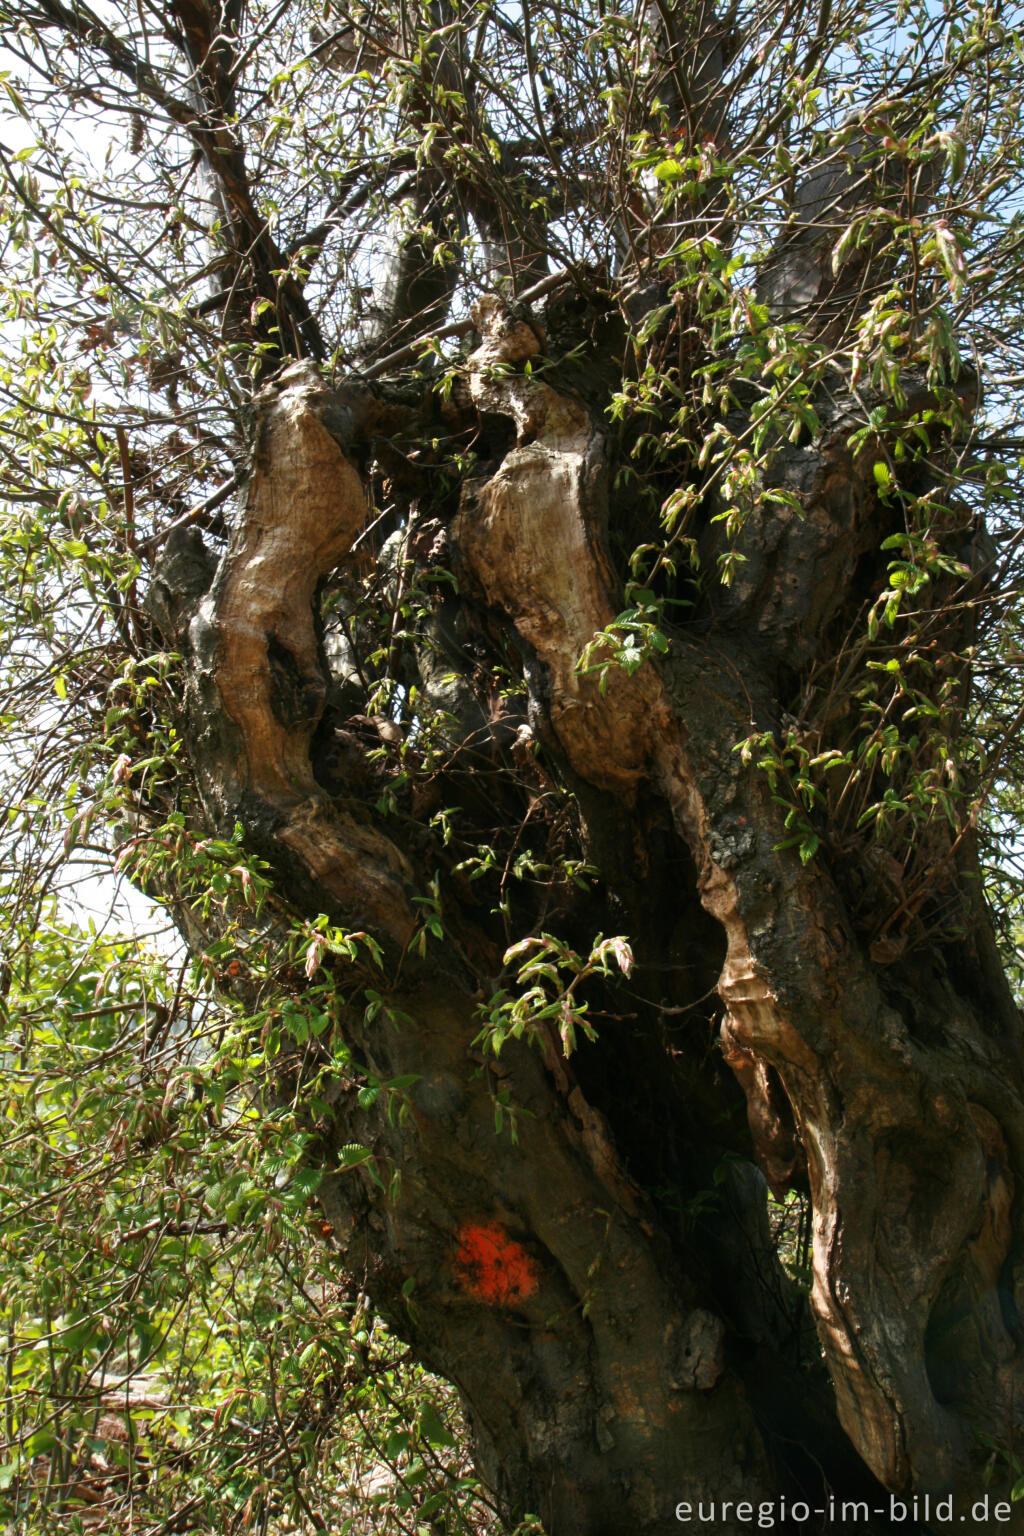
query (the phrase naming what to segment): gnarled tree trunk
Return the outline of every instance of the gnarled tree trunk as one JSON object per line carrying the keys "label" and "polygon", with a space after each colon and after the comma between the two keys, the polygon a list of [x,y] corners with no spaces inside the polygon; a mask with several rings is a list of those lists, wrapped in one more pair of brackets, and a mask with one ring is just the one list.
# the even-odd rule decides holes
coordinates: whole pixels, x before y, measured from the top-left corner
{"label": "gnarled tree trunk", "polygon": [[[289,367],[260,395],[253,467],[229,545],[209,585],[177,579],[189,539],[174,541],[150,600],[164,629],[187,653],[189,734],[207,816],[224,833],[238,821],[295,908],[371,934],[383,945],[385,982],[349,987],[343,1020],[352,1068],[329,1077],[318,1142],[328,1168],[351,1142],[371,1148],[374,1162],[328,1176],[323,1197],[343,1262],[431,1366],[457,1383],[468,1405],[480,1460],[513,1516],[538,1511],[552,1536],[664,1529],[679,1501],[693,1504],[693,1529],[742,1529],[724,1503],[866,1500],[872,1529],[909,1528],[888,1518],[889,1494],[924,1499],[955,1498],[954,1526],[979,1495],[978,1437],[1009,1448],[1020,1414],[1021,1031],[980,905],[972,899],[970,844],[950,833],[931,859],[962,920],[916,946],[898,921],[873,939],[845,870],[797,856],[765,772],[739,748],[756,733],[776,731],[797,689],[860,599],[857,583],[892,522],[867,451],[849,452],[840,380],[823,389],[817,444],[787,451],[781,473],[800,510],[766,502],[744,526],[742,579],[706,589],[667,652],[632,668],[580,669],[579,656],[623,606],[608,532],[617,515],[603,424],[582,398],[523,369],[540,348],[538,323],[490,303],[477,314],[483,336],[445,413],[447,427],[477,433],[481,460],[457,495],[415,497],[402,541],[401,579],[411,584],[442,563],[457,576],[458,598],[435,595],[416,679],[424,700],[438,677],[446,704],[476,698],[471,730],[419,788],[419,814],[380,815],[367,737],[415,754],[417,719],[359,721],[327,664],[317,617],[319,593],[368,522],[362,479],[371,434],[387,429],[427,440],[439,408],[428,397],[417,410],[357,381],[331,391],[308,364]],[[479,828],[493,821],[552,836],[553,776],[573,790],[572,843],[599,875],[591,891],[549,890],[532,930],[625,935],[635,950],[630,979],[589,982],[597,1039],[567,1059],[554,1023],[489,1055],[478,1037],[504,963],[493,881],[468,882],[421,811],[449,809]],[[745,1146],[737,1088],[708,1047],[722,1006],[724,1058],[745,1089],[754,1150],[777,1191],[806,1177],[813,1208],[812,1338],[803,1299],[772,1253],[760,1176],[717,1160]],[[498,702],[479,681],[495,664],[522,669],[519,695]],[[407,1081],[404,1124],[385,1094],[362,1108],[361,1085]],[[423,930],[426,897],[439,897],[440,937]]]}
{"label": "gnarled tree trunk", "polygon": [[[308,1043],[285,1059],[282,1094],[316,1083],[309,1115],[338,1262],[361,1277],[391,1322],[466,1398],[480,1461],[512,1517],[538,1512],[551,1536],[660,1531],[687,1504],[689,1529],[738,1532],[761,1505],[785,1529],[784,1500],[827,1529],[846,1500],[863,1528],[908,1530],[893,1496],[931,1529],[959,1528],[982,1491],[1006,1498],[1021,1427],[1023,1038],[980,894],[973,824],[924,814],[897,857],[849,810],[883,794],[854,730],[856,669],[911,679],[879,704],[878,741],[898,753],[915,711],[933,711],[952,742],[969,680],[962,657],[977,589],[959,561],[972,519],[944,506],[926,533],[939,577],[903,651],[881,663],[852,641],[884,585],[885,541],[910,536],[895,491],[901,475],[926,502],[978,390],[970,370],[903,371],[882,397],[860,380],[860,321],[895,279],[891,226],[919,223],[938,182],[936,151],[908,151],[911,118],[888,99],[832,135],[828,152],[788,191],[790,217],[745,304],[751,337],[777,324],[803,415],[778,386],[771,453],[739,451],[759,436],[778,351],[735,373],[715,404],[717,347],[689,261],[724,272],[739,210],[715,179],[738,113],[727,77],[735,40],[706,7],[639,17],[637,138],[660,147],[653,179],[693,178],[659,202],[636,176],[613,210],[625,254],[617,308],[583,269],[546,274],[551,222],[595,188],[595,166],[558,178],[560,155],[590,130],[541,104],[529,15],[500,23],[528,63],[539,134],[522,151],[552,173],[544,199],[491,138],[464,32],[440,5],[394,46],[415,155],[399,167],[411,216],[378,280],[367,368],[331,388],[310,361],[288,364],[256,396],[253,456],[228,542],[214,569],[195,532],[173,534],[152,583],[150,615],[185,657],[185,727],[206,825],[242,834],[293,911],[353,933],[346,960],[314,940],[306,969],[333,977],[343,1058]],[[626,379],[623,313],[664,363],[659,421],[704,422],[703,444],[680,431],[644,493],[622,478],[638,436],[610,426],[606,400]],[[393,378],[450,312],[470,227],[480,234],[492,282],[509,266],[513,292],[555,290],[537,309],[485,297],[474,311],[475,343],[452,377]],[[232,288],[275,304],[279,348],[321,356],[313,320],[246,224],[251,203],[236,195]],[[768,1233],[764,1183],[809,1196],[814,1228],[809,1296],[785,1274]],[[185,30],[209,117],[231,83],[203,8]],[[689,505],[696,575],[677,570],[681,540],[662,542],[656,501]],[[629,558],[657,546],[658,591],[636,594]],[[375,565],[379,627],[344,572]],[[396,688],[376,692],[359,659],[376,644]],[[824,41],[825,11],[807,53],[811,69]],[[219,175],[242,176],[232,140]]]}
{"label": "gnarled tree trunk", "polygon": [[[19,412],[12,501],[36,501],[59,528],[51,560],[49,526],[15,529],[21,584],[63,592],[67,560],[113,612],[146,739],[162,697],[173,718],[137,769],[132,852],[262,1040],[319,1168],[326,1239],[396,1330],[464,1395],[482,1468],[511,1521],[534,1512],[552,1536],[764,1529],[996,1529],[1022,1466],[1024,1039],[983,897],[977,825],[999,763],[971,770],[971,645],[985,602],[978,375],[956,352],[969,322],[1007,359],[1002,388],[1020,391],[1021,363],[1007,338],[1019,307],[1019,41],[997,7],[899,7],[890,39],[874,6],[841,3],[464,5],[458,0],[373,0],[346,6],[170,0],[161,8],[31,0],[12,29],[34,92],[53,93],[38,146],[0,154],[24,368],[0,382]],[[190,889],[168,846],[214,836],[259,861],[270,895],[259,910]],[[132,175],[96,184],[66,150],[65,106],[131,121]],[[771,1232],[767,1191],[810,1212],[811,1263],[784,1267]],[[121,656],[85,668],[80,693],[106,710]],[[70,408],[63,413],[39,386],[65,337]],[[30,598],[58,687],[72,671]],[[154,558],[145,614],[137,610],[138,561]],[[314,994],[318,1027],[294,1025]]]}

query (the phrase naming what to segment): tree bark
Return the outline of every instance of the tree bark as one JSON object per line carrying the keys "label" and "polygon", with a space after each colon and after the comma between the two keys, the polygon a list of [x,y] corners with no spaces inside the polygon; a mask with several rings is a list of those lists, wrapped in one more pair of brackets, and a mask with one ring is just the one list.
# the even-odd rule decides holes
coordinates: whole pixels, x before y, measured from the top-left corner
{"label": "tree bark", "polygon": [[[636,984],[631,1026],[612,1015],[569,1061],[552,1025],[489,1056],[478,1037],[502,965],[500,933],[428,830],[375,812],[361,749],[341,718],[316,619],[319,591],[367,524],[360,460],[388,402],[357,383],[332,392],[308,365],[292,365],[260,396],[254,465],[230,543],[204,596],[163,568],[151,609],[187,656],[189,734],[207,818],[222,833],[238,822],[296,910],[371,932],[386,955],[376,1006],[339,970],[351,1069],[328,1078],[329,1111],[317,1121],[319,1155],[330,1170],[353,1142],[370,1148],[373,1160],[327,1177],[322,1195],[342,1261],[429,1365],[457,1383],[469,1407],[480,1463],[512,1517],[539,1512],[552,1536],[662,1530],[680,1500],[719,1511],[694,1530],[742,1530],[721,1502],[863,1497],[875,1513],[866,1529],[889,1530],[887,1494],[955,1496],[958,1518],[980,1487],[979,1435],[1009,1449],[1020,1415],[1022,1033],[981,912],[963,901],[961,936],[922,947],[898,967],[868,934],[826,858],[800,862],[765,774],[738,750],[755,732],[777,730],[791,679],[845,614],[858,564],[877,548],[888,514],[872,478],[872,454],[847,452],[841,393],[832,392],[830,429],[784,462],[801,514],[765,504],[744,529],[744,579],[709,591],[662,661],[586,672],[578,657],[623,606],[608,542],[609,446],[584,402],[523,370],[540,349],[538,326],[485,302],[463,392],[447,408],[483,435],[491,461],[435,510],[416,502],[402,548],[416,561],[415,529],[437,511],[475,646],[521,659],[528,700],[520,715],[480,710],[488,777],[526,826],[556,773],[575,789],[580,847],[602,873],[600,893],[561,902],[563,931],[624,932],[639,963],[671,968],[676,1001],[655,981]],[[813,1341],[803,1300],[771,1251],[760,1175],[728,1168],[708,1202],[720,1152],[745,1144],[738,1091],[670,1021],[680,1013],[714,1027],[713,990],[724,1008],[725,1058],[746,1090],[752,1144],[776,1189],[805,1170],[813,1206]],[[456,750],[430,793],[465,803],[473,776]],[[345,783],[326,771],[323,743],[332,732],[351,748]],[[423,932],[429,872],[439,881],[444,938]],[[281,1090],[295,1097],[300,1075],[324,1068],[296,1054]],[[948,837],[945,853],[963,887],[970,856]],[[396,1079],[412,1084],[364,1103],[359,1088]],[[470,692],[474,675],[464,653],[452,666]],[[623,999],[597,981],[591,1000]]]}
{"label": "tree bark", "polygon": [[[957,458],[981,385],[955,354],[961,292],[1006,323],[1020,247],[1007,179],[1019,159],[1015,127],[996,98],[1016,67],[1015,40],[985,7],[964,26],[928,13],[891,54],[869,11],[656,4],[510,12],[439,1],[347,8],[307,54],[283,8],[248,19],[241,1],[172,0],[164,15],[99,15],[77,0],[41,0],[28,10],[23,58],[52,82],[54,126],[37,145],[59,197],[8,167],[16,260],[34,229],[51,241],[55,324],[78,336],[77,402],[58,436],[28,364],[26,402],[46,428],[25,432],[25,474],[94,561],[65,495],[74,466],[99,482],[113,440],[121,476],[96,523],[128,574],[98,577],[135,661],[165,642],[180,659],[185,770],[173,786],[140,763],[135,815],[236,843],[266,871],[271,894],[258,914],[166,891],[193,950],[238,946],[221,978],[280,1047],[276,1091],[301,1117],[339,1267],[359,1277],[392,1327],[464,1394],[483,1470],[511,1522],[534,1511],[554,1536],[750,1529],[741,1507],[808,1505],[800,1529],[834,1529],[833,1500],[864,1504],[861,1530],[958,1529],[1022,1477],[1024,1037],[985,909],[976,840],[981,788],[964,783],[961,745],[980,586],[963,554],[978,530]],[[103,257],[100,221],[129,205],[65,163],[61,96],[160,125],[150,198]],[[205,485],[228,446],[174,396],[188,364],[238,434],[235,514],[215,557],[197,529],[226,499]],[[813,1249],[806,1292],[784,1269],[770,1235],[766,1190],[810,1200]],[[127,426],[74,415],[94,387],[96,400],[126,388],[155,515],[139,540]],[[160,239],[178,247],[166,284],[215,284],[181,305],[151,295]],[[146,604],[153,632],[136,648],[135,558],[163,547]],[[288,1034],[288,1008],[315,993],[331,1016],[320,1035]],[[169,414],[136,405],[134,368],[171,380]],[[474,327],[473,348],[435,368],[425,354]],[[913,598],[914,622],[881,651],[876,632]],[[362,328],[345,285],[378,279]],[[910,78],[940,34],[945,54],[925,82]],[[375,236],[398,202],[402,218],[388,255]],[[971,281],[951,218],[980,253]],[[182,231],[197,218],[212,247],[195,254]],[[206,179],[191,193],[181,140]]]}

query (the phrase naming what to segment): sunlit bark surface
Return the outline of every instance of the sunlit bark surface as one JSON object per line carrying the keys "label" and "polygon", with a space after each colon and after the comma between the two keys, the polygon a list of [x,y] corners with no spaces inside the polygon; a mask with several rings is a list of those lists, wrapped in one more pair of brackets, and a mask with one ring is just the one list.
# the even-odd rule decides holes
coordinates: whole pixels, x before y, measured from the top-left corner
{"label": "sunlit bark surface", "polygon": [[[510,317],[497,301],[485,304],[457,411],[490,436],[492,461],[466,482],[446,529],[447,557],[477,634],[521,659],[528,697],[506,718],[482,708],[484,751],[538,803],[545,756],[577,787],[583,844],[607,877],[604,912],[583,903],[594,931],[626,933],[670,963],[697,952],[675,1012],[713,988],[721,1002],[724,1059],[744,1089],[754,1151],[777,1192],[806,1177],[814,1208],[812,1312],[825,1370],[768,1241],[761,1188],[736,1169],[704,1216],[688,1217],[684,1203],[707,1181],[706,1127],[739,1107],[721,1068],[699,1070],[669,1024],[665,996],[638,990],[635,1040],[613,1019],[569,1062],[553,1030],[539,1047],[509,1042],[498,1059],[480,1053],[480,1010],[501,968],[501,942],[466,881],[445,881],[445,938],[414,954],[424,846],[325,770],[325,742],[346,732],[316,621],[318,590],[364,529],[366,424],[392,408],[358,381],[336,393],[307,365],[290,366],[260,396],[258,445],[233,536],[206,593],[174,594],[175,543],[158,582],[163,619],[189,654],[191,740],[209,815],[224,830],[239,820],[295,905],[374,933],[399,975],[383,1015],[349,1025],[356,1057],[381,1079],[416,1073],[410,1126],[377,1116],[373,1150],[402,1176],[389,1195],[360,1171],[329,1178],[325,1200],[341,1255],[434,1367],[458,1383],[471,1410],[481,1460],[513,1512],[539,1511],[553,1534],[661,1529],[678,1498],[756,1499],[825,1488],[881,1500],[881,1491],[971,1494],[979,1434],[1004,1443],[1019,1415],[1020,1371],[1015,1335],[1021,1271],[1015,1199],[1022,1154],[1020,1029],[981,917],[965,897],[963,937],[906,961],[864,938],[825,862],[795,856],[764,775],[736,747],[779,722],[778,678],[806,663],[848,606],[859,559],[879,545],[889,513],[874,492],[870,456],[846,451],[841,387],[823,404],[835,425],[815,447],[792,450],[784,471],[802,512],[771,510],[748,524],[743,579],[705,594],[696,619],[675,634],[669,655],[635,670],[581,671],[579,655],[622,606],[606,538],[613,505],[603,427],[582,400],[523,370],[539,349],[539,321]],[[351,1083],[338,1079],[322,1134],[324,1158],[368,1132]],[[453,653],[445,678],[472,689],[471,661]],[[950,846],[948,856],[969,893],[970,849]],[[672,1170],[679,1194],[674,1217],[658,1187]],[[415,559],[415,519],[404,544]]]}

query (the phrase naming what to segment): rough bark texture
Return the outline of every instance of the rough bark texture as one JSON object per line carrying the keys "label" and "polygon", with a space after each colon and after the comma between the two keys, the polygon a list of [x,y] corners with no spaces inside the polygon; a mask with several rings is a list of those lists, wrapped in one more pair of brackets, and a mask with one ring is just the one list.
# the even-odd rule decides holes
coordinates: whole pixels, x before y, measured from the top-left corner
{"label": "rough bark texture", "polygon": [[[978,1435],[1006,1445],[1020,1411],[1019,1314],[1022,1277],[1017,1192],[1024,1157],[1020,1025],[976,914],[962,937],[892,967],[864,938],[822,859],[804,866],[789,847],[765,776],[735,748],[780,719],[779,677],[805,664],[843,605],[855,562],[876,545],[884,517],[864,461],[845,452],[840,399],[832,432],[785,464],[804,516],[768,509],[747,526],[745,579],[713,592],[662,663],[581,673],[579,654],[622,606],[608,546],[607,449],[600,425],[584,403],[521,371],[540,346],[536,327],[486,304],[459,409],[496,443],[491,471],[467,481],[447,529],[449,558],[478,632],[509,635],[529,686],[529,720],[506,721],[504,754],[542,794],[537,749],[577,786],[585,843],[615,899],[603,919],[671,961],[700,956],[680,1007],[649,991],[634,1031],[610,1020],[598,1045],[564,1061],[553,1029],[540,1048],[510,1041],[499,1058],[480,1055],[480,1008],[502,966],[494,924],[454,876],[442,885],[447,938],[414,954],[424,849],[315,770],[315,744],[333,720],[332,685],[315,621],[318,588],[351,548],[368,515],[358,465],[367,417],[382,408],[364,391],[330,392],[309,365],[292,365],[261,395],[255,461],[230,544],[204,597],[166,562],[153,611],[188,649],[192,745],[211,822],[225,831],[238,819],[296,907],[372,931],[397,979],[370,1023],[354,997],[347,1033],[358,1064],[381,1079],[416,1073],[409,1126],[356,1107],[357,1074],[334,1083],[323,1156],[354,1140],[373,1146],[376,1168],[401,1172],[387,1198],[365,1169],[330,1176],[323,1197],[342,1257],[431,1365],[458,1383],[469,1406],[481,1462],[512,1512],[539,1511],[553,1536],[663,1529],[677,1501],[862,1495],[881,1510],[883,1492],[976,1495]],[[814,1210],[812,1311],[845,1444],[797,1295],[771,1253],[758,1183],[734,1171],[707,1215],[673,1213],[658,1186],[672,1177],[682,1206],[710,1182],[709,1125],[740,1123],[726,1077],[699,1068],[665,1021],[699,1002],[709,978],[724,1006],[724,1055],[746,1093],[754,1149],[778,1191],[805,1167]]]}
{"label": "rough bark texture", "polygon": [[[326,5],[306,43],[303,8],[173,0],[162,10],[34,0],[22,57],[71,102],[129,115],[140,145],[149,112],[161,143],[139,220],[165,218],[134,264],[121,230],[105,258],[91,222],[127,206],[63,162],[64,127],[44,133],[52,211],[18,152],[4,191],[50,242],[59,325],[85,325],[72,385],[84,410],[94,347],[111,337],[93,404],[140,368],[171,410],[138,410],[153,524],[138,540],[127,429],[117,420],[121,483],[113,494],[130,558],[161,549],[142,621],[131,570],[118,632],[137,660],[164,645],[181,656],[181,781],[138,774],[154,815],[243,845],[270,873],[263,912],[178,913],[193,948],[244,930],[273,960],[227,973],[251,1011],[326,977],[341,1042],[284,1040],[278,1089],[304,1118],[340,1265],[360,1278],[393,1327],[464,1393],[482,1466],[511,1520],[536,1511],[551,1536],[641,1536],[672,1527],[677,1502],[716,1507],[688,1529],[749,1530],[734,1505],[767,1502],[865,1500],[864,1530],[912,1529],[886,1514],[889,1496],[955,1497],[954,1530],[986,1485],[994,1501],[1019,1478],[1024,1412],[1024,1038],[981,895],[973,785],[958,782],[977,584],[957,562],[976,528],[961,504],[980,382],[956,355],[976,295],[982,348],[1012,314],[1019,217],[1008,188],[1020,139],[998,100],[1019,48],[998,7],[974,7],[968,22],[927,4],[891,45],[871,8],[642,3],[635,6]],[[806,1293],[785,1272],[770,1236],[766,1188],[810,1198],[814,1245]],[[44,495],[79,541],[66,487],[104,459],[98,414]],[[866,698],[915,769],[919,798],[865,752]],[[874,653],[879,593],[918,602],[914,623]],[[792,837],[807,802],[771,779],[788,750],[805,762],[817,822]],[[230,479],[188,511],[185,493],[231,457]],[[890,788],[900,836],[863,830]],[[356,959],[322,941],[324,919],[348,932]],[[179,410],[178,380],[201,353],[194,397]],[[160,241],[177,252],[158,283]]]}

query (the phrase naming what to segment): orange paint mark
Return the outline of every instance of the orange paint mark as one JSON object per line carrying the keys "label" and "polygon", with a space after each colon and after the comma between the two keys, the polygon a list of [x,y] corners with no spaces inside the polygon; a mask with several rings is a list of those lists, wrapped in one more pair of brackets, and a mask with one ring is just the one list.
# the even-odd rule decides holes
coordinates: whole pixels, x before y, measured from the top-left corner
{"label": "orange paint mark", "polygon": [[466,1291],[491,1305],[514,1305],[533,1295],[539,1284],[534,1262],[522,1246],[511,1238],[499,1224],[479,1225],[466,1222],[459,1230],[456,1268],[459,1282]]}

